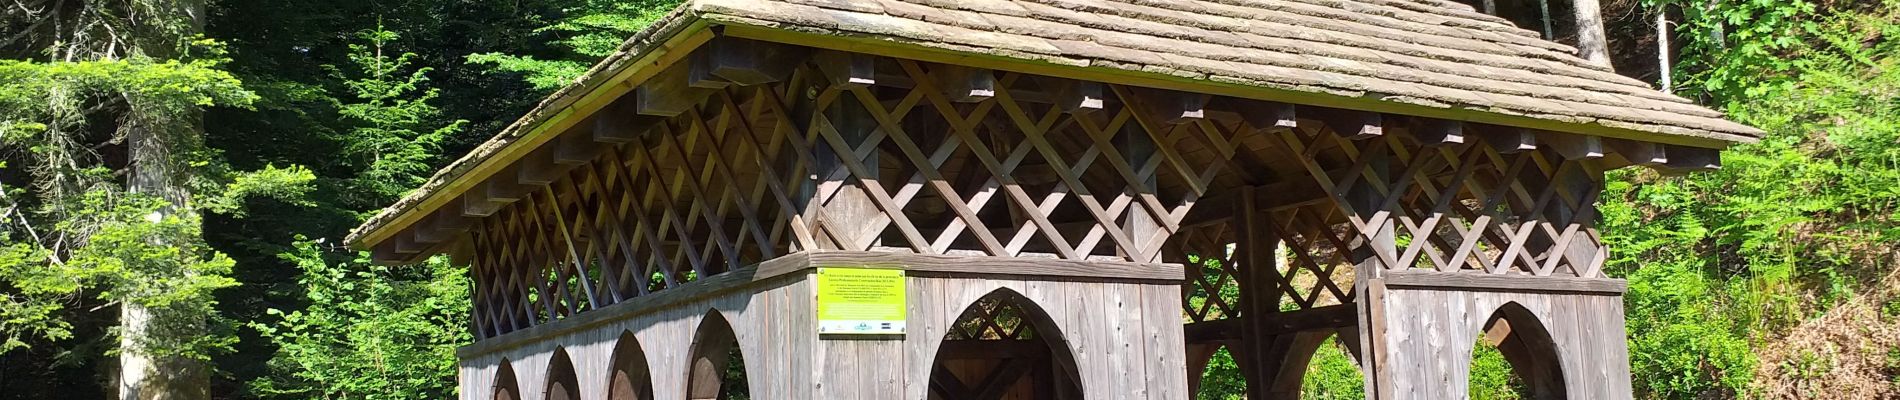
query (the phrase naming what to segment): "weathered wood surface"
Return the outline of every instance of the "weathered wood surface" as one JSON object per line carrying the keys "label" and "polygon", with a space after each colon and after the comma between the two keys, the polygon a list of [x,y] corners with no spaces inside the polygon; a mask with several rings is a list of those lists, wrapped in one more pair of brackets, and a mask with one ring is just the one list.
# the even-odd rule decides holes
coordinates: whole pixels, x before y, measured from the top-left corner
{"label": "weathered wood surface", "polygon": [[[1058,337],[1075,360],[1061,363],[1078,375],[1085,399],[1187,399],[1186,367],[1178,304],[1179,286],[1171,283],[1086,280],[1046,280],[934,274],[908,277],[910,332],[899,340],[822,340],[816,332],[815,290],[806,273],[795,273],[744,284],[730,290],[647,309],[611,308],[590,314],[622,313],[616,319],[534,338],[508,347],[464,349],[460,370],[463,400],[493,399],[501,368],[512,370],[521,400],[548,400],[549,371],[572,368],[578,400],[605,399],[613,379],[616,351],[624,337],[636,339],[644,355],[655,398],[687,398],[692,343],[712,315],[728,321],[743,355],[753,399],[925,399],[938,351],[951,325],[979,298],[1003,289],[1019,294],[1048,316],[1055,329],[1037,334]],[[556,366],[557,354],[567,354],[572,366]]]}
{"label": "weathered wood surface", "polygon": [[1374,357],[1383,360],[1388,375],[1379,375],[1379,387],[1387,388],[1371,399],[1385,400],[1461,398],[1467,394],[1473,349],[1488,320],[1508,303],[1523,307],[1536,321],[1511,321],[1513,331],[1541,324],[1554,344],[1560,369],[1567,399],[1633,399],[1628,353],[1625,341],[1622,298],[1615,295],[1562,294],[1387,288],[1382,291],[1384,333],[1370,337]]}

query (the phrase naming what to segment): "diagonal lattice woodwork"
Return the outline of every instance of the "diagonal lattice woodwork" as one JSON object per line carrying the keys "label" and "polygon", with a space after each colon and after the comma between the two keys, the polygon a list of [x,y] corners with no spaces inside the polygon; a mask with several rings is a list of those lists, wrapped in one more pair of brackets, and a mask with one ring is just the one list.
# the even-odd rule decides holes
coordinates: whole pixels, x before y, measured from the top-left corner
{"label": "diagonal lattice woodwork", "polygon": [[[477,278],[477,330],[489,337],[615,304],[791,253],[839,250],[1191,264],[1183,299],[1191,323],[1239,317],[1240,282],[1255,282],[1245,290],[1288,312],[1350,302],[1356,263],[1380,270],[1415,269],[1601,278],[1605,250],[1591,225],[1601,163],[1551,146],[1526,146],[1524,133],[1474,125],[1472,136],[1451,122],[1280,104],[808,49],[734,47],[770,51],[784,73],[742,74],[749,79],[729,80],[702,71],[727,71],[718,60],[675,65],[506,171],[465,194],[465,216],[476,216],[469,247]],[[1286,250],[1235,250],[1243,229],[1234,223],[1187,223],[1194,204],[1237,189],[1261,192],[1278,205],[1261,213],[1257,235],[1269,235]],[[1247,263],[1271,264],[1259,278]],[[448,215],[443,230],[462,215]]]}
{"label": "diagonal lattice woodwork", "polygon": [[[1493,274],[1518,273],[1531,275],[1600,278],[1607,251],[1593,226],[1595,197],[1600,190],[1602,171],[1586,158],[1565,158],[1553,149],[1520,150],[1506,135],[1479,136],[1470,143],[1434,143],[1409,135],[1387,135],[1365,140],[1322,134],[1303,135],[1289,132],[1281,135],[1288,152],[1305,155],[1300,161],[1343,216],[1345,235],[1332,243],[1335,248],[1360,248],[1371,265],[1383,270],[1424,269],[1442,272],[1476,271]],[[1351,164],[1344,169],[1328,170],[1321,165],[1322,153],[1330,153]]]}
{"label": "diagonal lattice woodwork", "polygon": [[627,96],[595,116],[591,131],[569,132],[529,157],[547,162],[517,166],[516,179],[486,182],[469,209],[500,203],[471,229],[477,287],[476,326],[485,338],[597,309],[794,252],[838,250],[1158,262],[1165,242],[1193,204],[1221,175],[1240,135],[1253,131],[1243,122],[1180,117],[1199,110],[1208,97],[892,59],[874,60],[884,85],[838,76],[822,56],[793,66],[784,78],[753,85],[692,79],[687,72],[654,78],[684,80],[672,93],[686,98],[648,98],[645,91]]}

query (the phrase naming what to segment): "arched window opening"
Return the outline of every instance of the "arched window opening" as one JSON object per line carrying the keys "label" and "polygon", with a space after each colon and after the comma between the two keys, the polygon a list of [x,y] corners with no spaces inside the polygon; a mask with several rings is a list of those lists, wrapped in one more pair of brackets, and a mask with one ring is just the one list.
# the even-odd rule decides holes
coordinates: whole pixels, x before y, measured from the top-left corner
{"label": "arched window opening", "polygon": [[1247,382],[1236,361],[1226,345],[1217,345],[1205,358],[1199,375],[1194,382],[1194,398],[1200,400],[1233,400],[1244,399]]}
{"label": "arched window opening", "polygon": [[630,333],[622,333],[612,354],[612,365],[608,393],[609,400],[654,400],[651,377],[645,354],[636,337]]}
{"label": "arched window opening", "polygon": [[1330,335],[1320,342],[1309,359],[1300,382],[1300,398],[1319,400],[1342,399],[1365,399],[1364,384],[1364,376],[1352,351],[1335,335]]}
{"label": "arched window opening", "polygon": [[578,380],[571,361],[564,349],[557,349],[551,359],[546,377],[547,385],[545,392],[547,400],[578,400],[580,396],[578,389]]}
{"label": "arched window opening", "polygon": [[1470,397],[1475,400],[1514,400],[1519,399],[1556,400],[1565,399],[1565,389],[1555,344],[1542,324],[1529,310],[1514,302],[1506,304],[1491,316],[1474,344],[1468,387]]}
{"label": "arched window opening", "polygon": [[704,319],[695,335],[688,384],[688,400],[750,400],[749,391],[743,357],[730,324],[716,312],[711,312]]}
{"label": "arched window opening", "polygon": [[994,399],[999,400],[1075,400],[1083,397],[1075,360],[1054,321],[1030,300],[1010,290],[1002,289],[981,298],[967,308],[951,326],[934,358],[928,400]]}
{"label": "arched window opening", "polygon": [[495,400],[517,400],[521,399],[520,392],[515,374],[510,364],[507,360],[502,360],[499,365],[493,383],[493,394],[492,398]]}

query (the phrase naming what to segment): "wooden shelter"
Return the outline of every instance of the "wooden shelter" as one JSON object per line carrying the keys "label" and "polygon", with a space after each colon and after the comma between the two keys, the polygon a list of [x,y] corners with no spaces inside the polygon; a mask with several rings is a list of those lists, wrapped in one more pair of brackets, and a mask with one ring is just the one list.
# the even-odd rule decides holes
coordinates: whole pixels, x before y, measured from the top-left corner
{"label": "wooden shelter", "polygon": [[[1620,280],[1604,276],[1607,250],[1592,225],[1605,170],[1641,165],[1671,174],[1717,167],[1721,147],[1754,140],[1760,132],[1579,57],[1579,50],[1458,2],[1426,0],[691,0],[505,131],[354,232],[348,241],[394,264],[443,253],[472,267],[475,343],[459,350],[463,399],[723,399],[743,390],[753,399],[1189,399],[1208,357],[1223,346],[1233,351],[1254,399],[1295,399],[1306,364],[1321,341],[1336,336],[1360,362],[1370,399],[1462,399],[1474,342],[1484,331],[1538,398],[1630,399]],[[820,334],[825,299],[816,268],[902,270],[900,334]]]}

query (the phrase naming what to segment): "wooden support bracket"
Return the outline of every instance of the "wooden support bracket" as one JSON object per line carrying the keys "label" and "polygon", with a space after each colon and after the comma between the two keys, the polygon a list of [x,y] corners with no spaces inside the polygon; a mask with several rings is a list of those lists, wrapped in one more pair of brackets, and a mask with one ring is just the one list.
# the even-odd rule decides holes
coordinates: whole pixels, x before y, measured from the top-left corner
{"label": "wooden support bracket", "polygon": [[933,73],[939,87],[950,100],[956,102],[979,102],[994,97],[996,85],[995,75],[991,70],[953,65],[939,65],[934,68]]}
{"label": "wooden support bracket", "polygon": [[702,82],[696,86],[690,77],[690,65],[674,65],[652,77],[637,88],[634,93],[638,114],[665,117],[674,117],[680,115],[697,104],[713,91],[702,86],[711,84]]}
{"label": "wooden support bracket", "polygon": [[1631,164],[1648,166],[1661,165],[1668,163],[1668,154],[1664,145],[1654,143],[1622,139],[1606,139],[1605,144],[1618,155]]}
{"label": "wooden support bracket", "polygon": [[821,52],[814,57],[814,62],[820,71],[832,84],[847,88],[872,86],[878,83],[875,57],[865,54],[826,50]]}
{"label": "wooden support bracket", "polygon": [[747,86],[778,82],[788,77],[796,65],[805,59],[806,51],[803,47],[776,44],[729,37],[720,37],[712,40],[696,53],[692,63],[692,87],[719,89],[731,84]]}
{"label": "wooden support bracket", "polygon": [[1234,112],[1249,126],[1257,132],[1275,132],[1299,127],[1297,109],[1293,104],[1223,97],[1214,101],[1210,107]]}
{"label": "wooden support bracket", "polygon": [[1322,122],[1339,136],[1351,140],[1359,140],[1382,136],[1384,132],[1382,115],[1378,113],[1336,109],[1312,109],[1302,108],[1302,116]]}
{"label": "wooden support bracket", "polygon": [[1512,127],[1489,125],[1475,126],[1473,130],[1477,137],[1482,138],[1487,146],[1502,154],[1512,154],[1527,151],[1537,150],[1539,144],[1537,136],[1527,129]]}
{"label": "wooden support bracket", "polygon": [[1154,117],[1161,123],[1170,125],[1186,123],[1205,118],[1207,106],[1212,99],[1210,95],[1159,89],[1132,88],[1128,91],[1135,99],[1125,99],[1124,103],[1136,107],[1136,111]]}
{"label": "wooden support bracket", "polygon": [[1464,123],[1460,121],[1434,118],[1413,117],[1410,129],[1412,134],[1422,145],[1427,147],[1453,145],[1465,143]]}
{"label": "wooden support bracket", "polygon": [[630,142],[646,134],[657,124],[661,122],[661,118],[657,117],[639,114],[636,96],[627,96],[620,99],[602,110],[595,115],[592,133],[592,140],[596,142],[618,144]]}
{"label": "wooden support bracket", "polygon": [[1665,145],[1665,150],[1670,156],[1665,164],[1655,167],[1658,171],[1666,175],[1679,175],[1694,172],[1714,170],[1721,168],[1720,150],[1705,148],[1670,145]]}
{"label": "wooden support bracket", "polygon": [[1076,114],[1085,114],[1094,112],[1104,109],[1106,90],[1103,84],[1096,82],[1057,78],[1042,78],[1037,81],[1046,92],[1050,93],[1050,100],[1057,105],[1065,112]]}
{"label": "wooden support bracket", "polygon": [[1601,137],[1551,132],[1539,132],[1539,138],[1540,142],[1551,147],[1555,151],[1566,159],[1575,160],[1602,159],[1606,153]]}

